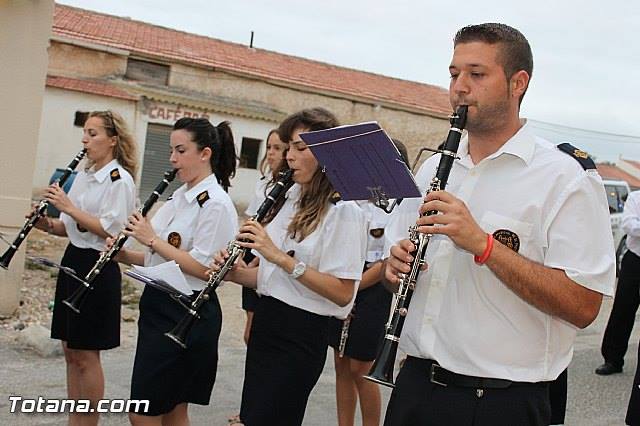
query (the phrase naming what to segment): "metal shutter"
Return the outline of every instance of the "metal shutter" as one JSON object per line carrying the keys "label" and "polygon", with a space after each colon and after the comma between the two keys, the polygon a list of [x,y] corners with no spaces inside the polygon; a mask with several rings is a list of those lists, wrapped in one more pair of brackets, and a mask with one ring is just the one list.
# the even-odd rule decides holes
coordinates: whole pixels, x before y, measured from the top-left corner
{"label": "metal shutter", "polygon": [[[140,186],[140,199],[143,204],[145,201],[162,179],[164,172],[172,168],[169,162],[170,148],[169,143],[172,127],[170,126],[148,123]],[[159,200],[166,200],[182,183],[176,178],[164,192]]]}

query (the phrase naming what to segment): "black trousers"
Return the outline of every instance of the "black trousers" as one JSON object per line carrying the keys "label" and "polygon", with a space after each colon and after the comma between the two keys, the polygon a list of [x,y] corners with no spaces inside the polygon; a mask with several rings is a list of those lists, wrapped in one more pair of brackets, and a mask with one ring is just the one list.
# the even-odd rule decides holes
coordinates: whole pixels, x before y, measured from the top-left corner
{"label": "black trousers", "polygon": [[431,382],[429,378],[429,363],[425,360],[408,357],[396,379],[396,386],[390,398],[384,422],[384,426],[482,426],[486,425],[497,426],[529,425],[534,426],[549,425],[550,413],[548,382],[532,383],[514,383],[509,387],[498,389],[480,389],[450,385],[445,386]]}
{"label": "black trousers", "polygon": [[640,303],[640,257],[629,250],[623,257],[613,306],[605,331],[601,348],[601,352],[605,361],[610,363],[618,367],[622,367],[624,363],[624,356],[628,347],[628,342],[631,334],[635,319],[636,312]]}
{"label": "black trousers", "polygon": [[549,383],[549,394],[551,409],[551,424],[557,425],[558,424],[563,424],[565,420],[567,397],[567,390],[568,380],[567,369],[565,369],[556,380]]}

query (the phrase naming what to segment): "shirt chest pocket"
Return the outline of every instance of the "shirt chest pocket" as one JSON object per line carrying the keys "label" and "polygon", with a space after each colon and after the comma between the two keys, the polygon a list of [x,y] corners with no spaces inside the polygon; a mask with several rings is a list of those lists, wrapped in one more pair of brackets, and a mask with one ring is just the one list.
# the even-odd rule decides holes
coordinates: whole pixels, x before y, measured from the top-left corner
{"label": "shirt chest pocket", "polygon": [[528,222],[517,220],[510,217],[498,214],[494,212],[488,211],[482,217],[480,225],[484,231],[493,235],[494,239],[511,249],[527,257],[531,257],[531,249],[533,237],[533,224]]}

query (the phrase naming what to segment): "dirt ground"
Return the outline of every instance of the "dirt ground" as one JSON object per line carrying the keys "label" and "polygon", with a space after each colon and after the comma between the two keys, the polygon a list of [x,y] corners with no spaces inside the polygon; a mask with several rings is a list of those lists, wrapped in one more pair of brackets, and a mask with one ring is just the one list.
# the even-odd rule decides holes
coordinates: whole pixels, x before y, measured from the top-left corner
{"label": "dirt ground", "polygon": [[[20,290],[20,300],[18,309],[10,317],[0,317],[0,343],[14,341],[20,331],[30,325],[38,323],[50,329],[56,281],[58,272],[55,268],[50,268],[34,263],[28,257],[42,257],[59,263],[68,242],[66,238],[51,235],[37,229],[32,229],[26,242],[26,251],[27,257],[23,277],[23,284]],[[142,285],[135,284],[132,279],[123,276],[122,294],[123,314],[122,332],[123,345],[135,344],[132,340],[135,335],[135,322],[137,318],[138,308],[137,304],[142,290]]]}

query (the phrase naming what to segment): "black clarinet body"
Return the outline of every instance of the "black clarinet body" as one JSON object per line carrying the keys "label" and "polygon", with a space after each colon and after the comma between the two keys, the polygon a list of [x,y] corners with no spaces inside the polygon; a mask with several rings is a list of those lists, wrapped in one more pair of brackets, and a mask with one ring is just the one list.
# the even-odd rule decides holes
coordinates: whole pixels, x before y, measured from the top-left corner
{"label": "black clarinet body", "polygon": [[[233,267],[238,259],[243,258],[249,251],[239,245],[237,241],[230,241],[227,247],[229,255],[225,262],[217,272],[211,275],[204,288],[190,304],[185,305],[187,312],[178,324],[170,331],[164,334],[169,338],[183,348],[187,348],[186,341],[187,337],[196,320],[199,318],[199,312],[203,304],[209,300],[210,296],[219,286],[227,274]],[[258,209],[257,212],[250,220],[261,222],[279,199],[285,196],[287,191],[294,183],[292,179],[293,173],[292,169],[280,173],[279,178]]]}
{"label": "black clarinet body", "polygon": [[[94,281],[101,272],[105,265],[113,259],[122,248],[129,238],[121,231],[108,251],[102,252],[96,263],[87,274],[82,282],[82,285],[67,299],[63,300],[64,304],[76,313],[80,314],[80,309],[91,289]],[[139,212],[145,217],[162,194],[175,178],[177,170],[165,171],[162,181],[156,187],[139,210]]]}
{"label": "black clarinet body", "polygon": [[[49,202],[46,200],[41,200],[38,205],[34,213],[28,218],[26,220],[14,241],[0,258],[0,267],[7,269],[13,257],[31,230],[40,219],[45,217]],[[61,187],[64,185],[82,159],[83,159],[86,154],[86,147],[79,152],[69,164],[56,182]]]}
{"label": "black clarinet body", "polygon": [[[398,346],[405,320],[421,267],[425,264],[425,256],[428,244],[432,234],[423,234],[418,232],[417,225],[409,228],[409,238],[416,248],[411,254],[414,260],[410,264],[410,272],[402,277],[395,300],[393,311],[385,327],[385,334],[382,346],[369,373],[365,378],[371,381],[387,386],[394,387],[393,372]],[[468,106],[464,105],[458,108],[451,118],[451,127],[441,152],[441,156],[436,173],[431,182],[427,192],[444,190],[446,186],[456,155],[463,130],[465,126]],[[424,215],[429,216],[439,213],[435,211],[429,211]]]}

